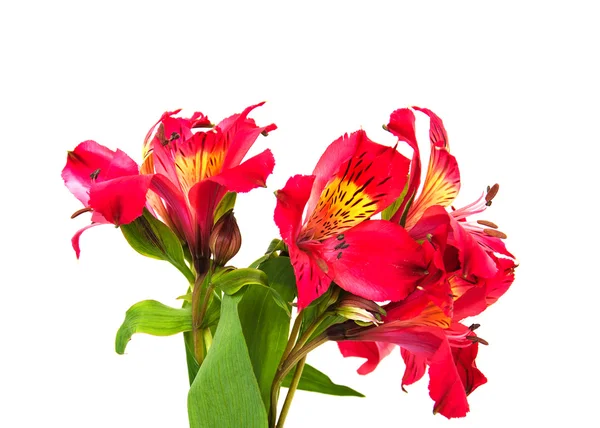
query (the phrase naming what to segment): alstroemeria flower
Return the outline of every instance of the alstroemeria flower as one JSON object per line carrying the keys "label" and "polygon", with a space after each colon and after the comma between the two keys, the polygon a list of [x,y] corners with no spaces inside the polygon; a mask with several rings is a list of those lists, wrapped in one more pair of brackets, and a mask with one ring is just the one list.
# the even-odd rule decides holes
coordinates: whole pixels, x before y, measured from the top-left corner
{"label": "alstroemeria flower", "polygon": [[406,366],[402,381],[402,387],[409,385],[421,379],[429,366],[429,393],[434,402],[434,412],[439,413],[449,418],[464,417],[469,410],[467,396],[487,380],[477,368],[475,362],[478,349],[478,342],[486,342],[477,337],[473,331],[476,326],[469,328],[453,321],[438,307],[429,302],[425,294],[415,292],[403,302],[393,303],[386,306],[387,313],[383,325],[367,328],[354,327],[350,324],[331,328],[330,337],[334,340],[339,340],[338,345],[344,357],[352,356],[366,358],[366,362],[357,370],[360,375],[372,372],[383,358],[389,354],[394,346],[399,346]]}
{"label": "alstroemeria flower", "polygon": [[[404,228],[387,220],[369,220],[399,197],[406,184],[409,160],[394,149],[372,142],[362,130],[342,137],[332,143],[324,153],[310,176],[297,175],[290,178],[283,189],[278,191],[275,221],[288,248],[297,281],[298,295],[298,308],[301,310],[326,291],[332,281],[353,294],[376,301],[404,299],[426,274],[427,262],[423,248],[411,238]],[[306,206],[306,218],[301,219]]]}
{"label": "alstroemeria flower", "polygon": [[212,126],[204,114],[196,113],[189,119],[174,117],[179,111],[165,113],[155,126],[148,133],[144,146],[144,160],[141,171],[145,173],[154,173],[153,189],[156,194],[150,195],[149,202],[154,211],[187,243],[197,269],[204,270],[210,254],[209,239],[213,224],[214,210],[227,191],[236,192],[246,192],[257,187],[265,187],[267,178],[272,172],[274,165],[273,155],[268,149],[242,163],[242,161],[258,136],[276,129],[275,124],[259,127],[247,116],[253,109],[265,103],[248,107],[240,114],[233,115],[207,131],[194,132],[194,128],[206,128]]}
{"label": "alstroemeria flower", "polygon": [[[460,209],[446,210],[452,205],[460,189],[460,176],[457,161],[449,152],[448,137],[442,121],[436,114],[425,108],[414,107],[414,109],[428,115],[430,122],[429,132],[431,153],[428,167],[421,191],[417,192],[420,183],[421,169],[420,152],[415,131],[415,116],[412,110],[404,108],[392,113],[386,128],[399,139],[408,143],[413,149],[413,156],[407,194],[400,207],[390,219],[395,222],[402,222],[412,238],[419,240],[437,240],[437,254],[438,267],[446,272],[441,282],[429,290],[432,301],[448,310],[452,309],[453,298],[456,294],[452,282],[456,283],[465,280],[472,284],[480,284],[487,281],[497,281],[497,277],[510,269],[506,266],[500,266],[497,255],[514,260],[514,256],[507,250],[502,240],[506,236],[497,230],[497,226],[491,222],[481,220],[476,222],[469,221],[469,217],[482,212],[489,206],[498,189],[497,184],[491,188],[475,202]],[[513,260],[512,267],[516,266]]]}
{"label": "alstroemeria flower", "polygon": [[[147,207],[167,224],[187,245],[198,273],[207,267],[210,256],[209,239],[213,226],[214,210],[227,191],[246,192],[257,187],[263,187],[274,166],[273,156],[268,149],[244,162],[241,162],[259,135],[277,129],[274,124],[259,128],[247,115],[262,103],[251,107],[220,122],[216,127],[212,127],[207,117],[198,111],[189,118],[173,117],[178,111],[165,113],[147,134],[143,149],[144,160],[141,168],[128,156],[120,150],[114,152],[91,141],[82,143],[69,154],[63,177],[68,188],[86,207],[83,211],[93,211],[92,224],[78,232],[73,239],[74,248],[79,256],[79,237],[84,230],[97,224],[110,223],[117,225],[129,223],[142,214],[143,208]],[[196,128],[209,128],[206,132],[193,132]]]}
{"label": "alstroemeria flower", "polygon": [[72,151],[68,152],[66,164],[61,174],[66,186],[85,207],[74,214],[75,216],[87,211],[92,211],[92,224],[81,229],[72,237],[72,244],[78,258],[80,254],[79,240],[82,233],[91,227],[103,224],[113,224],[117,226],[129,223],[141,215],[146,202],[146,197],[153,176],[148,175],[140,175],[138,166],[130,157],[120,150],[113,151],[93,141],[83,141]]}

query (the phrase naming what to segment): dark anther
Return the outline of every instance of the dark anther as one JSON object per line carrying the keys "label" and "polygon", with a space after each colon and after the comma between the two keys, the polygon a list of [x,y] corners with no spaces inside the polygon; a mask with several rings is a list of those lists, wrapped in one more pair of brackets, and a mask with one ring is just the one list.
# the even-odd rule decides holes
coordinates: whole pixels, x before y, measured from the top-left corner
{"label": "dark anther", "polygon": [[90,174],[90,178],[93,180],[97,179],[98,176],[101,170],[99,168],[95,170]]}
{"label": "dark anther", "polygon": [[344,235],[342,234],[338,235],[337,238],[338,240],[342,240],[344,239]]}

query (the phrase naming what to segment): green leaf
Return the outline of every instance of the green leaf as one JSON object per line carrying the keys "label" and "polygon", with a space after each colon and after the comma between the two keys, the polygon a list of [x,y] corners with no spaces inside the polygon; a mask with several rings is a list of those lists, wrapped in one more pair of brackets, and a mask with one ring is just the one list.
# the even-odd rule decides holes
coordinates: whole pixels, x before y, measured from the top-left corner
{"label": "green leaf", "polygon": [[401,194],[392,204],[382,211],[381,216],[383,220],[390,220],[400,207],[406,196],[408,191],[409,183],[407,179],[406,184]]}
{"label": "green leaf", "polygon": [[120,226],[121,231],[128,242],[135,251],[145,256],[160,260],[168,261],[184,274],[190,283],[194,283],[194,276],[185,262],[184,254],[180,240],[169,227],[156,218],[145,208],[143,214],[131,223]]}
{"label": "green leaf", "polygon": [[238,305],[244,292],[232,296],[224,295],[221,310],[221,318],[210,350],[191,386],[188,396],[188,411],[191,428],[210,428],[214,427],[225,428],[266,428],[268,424],[267,414],[262,403],[260,390],[253,372],[238,313]]}
{"label": "green leaf", "polygon": [[221,200],[215,210],[214,219],[215,224],[224,214],[233,209],[236,201],[236,192],[227,192]]}
{"label": "green leaf", "polygon": [[221,275],[213,277],[212,281],[213,285],[221,289],[225,294],[232,295],[236,293],[245,286],[251,284],[256,284],[264,286],[267,286],[267,276],[260,270],[249,268],[244,268],[240,269],[237,269],[226,272]]}
{"label": "green leaf", "polygon": [[[298,389],[331,395],[340,396],[347,396],[364,397],[364,395],[349,387],[333,383],[329,377],[315,368],[307,364],[305,364],[300,381],[299,380]],[[288,388],[295,372],[292,370],[284,379],[281,386]]]}
{"label": "green leaf", "polygon": [[[288,257],[275,257],[262,264],[261,268],[268,278],[269,288],[259,287],[248,287],[238,309],[251,361],[267,412],[270,407],[270,389],[288,339],[290,324],[289,305],[285,302],[290,302],[294,299],[296,291],[294,272]],[[288,312],[282,311],[280,305],[282,301]],[[280,299],[272,299],[276,292]]]}
{"label": "green leaf", "polygon": [[178,333],[192,330],[192,317],[190,308],[173,308],[153,300],[147,300],[136,303],[126,313],[125,319],[117,333],[115,343],[115,349],[118,354],[123,354],[127,345],[133,334],[138,333],[144,333],[156,336],[166,336],[173,335]]}
{"label": "green leaf", "polygon": [[265,254],[258,259],[253,262],[249,267],[252,268],[257,268],[263,263],[276,255],[275,253],[278,251],[282,251],[286,250],[286,244],[281,240],[277,239],[273,239],[270,244]]}

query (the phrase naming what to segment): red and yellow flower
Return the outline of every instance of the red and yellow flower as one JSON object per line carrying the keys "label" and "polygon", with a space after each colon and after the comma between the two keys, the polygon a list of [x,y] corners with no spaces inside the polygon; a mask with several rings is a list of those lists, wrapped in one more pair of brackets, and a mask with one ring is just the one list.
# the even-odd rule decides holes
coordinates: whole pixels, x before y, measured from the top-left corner
{"label": "red and yellow flower", "polygon": [[516,262],[501,240],[506,237],[492,222],[480,220],[476,222],[469,221],[470,216],[483,212],[490,204],[498,189],[497,185],[493,186],[475,202],[463,208],[448,211],[457,196],[460,186],[460,176],[456,160],[449,152],[448,138],[441,119],[429,110],[414,107],[429,116],[431,156],[422,189],[418,192],[421,173],[420,153],[415,134],[415,116],[413,110],[401,109],[393,112],[386,128],[400,140],[408,143],[414,149],[405,198],[398,200],[396,212],[391,214],[391,221],[401,224],[412,239],[416,240],[432,256],[428,276],[405,300],[383,306],[387,313],[381,325],[363,328],[348,324],[332,329],[332,338],[338,341],[342,355],[363,357],[367,359],[358,372],[362,374],[370,373],[395,345],[400,347],[406,367],[402,382],[403,387],[421,379],[429,365],[430,394],[435,403],[434,410],[449,418],[465,416],[469,409],[466,396],[487,380],[475,365],[479,343],[487,343],[477,337],[473,331],[477,325],[467,327],[459,322],[469,316],[477,315],[503,295],[513,282]]}
{"label": "red and yellow flower", "polygon": [[[112,223],[118,226],[135,220],[147,208],[172,228],[189,249],[195,268],[199,271],[205,270],[210,256],[209,239],[213,225],[215,208],[227,192],[246,192],[257,187],[263,187],[274,166],[274,158],[268,149],[246,161],[242,161],[258,136],[276,129],[274,124],[259,128],[248,115],[258,104],[228,118],[213,126],[205,115],[197,112],[189,118],[174,117],[179,111],[165,113],[147,135],[143,147],[144,158],[141,168],[128,156],[120,150],[114,152],[92,141],[82,143],[73,151],[69,153],[62,175],[67,187],[86,207],[79,212],[92,211],[92,224],[77,232],[73,239],[73,245],[79,257],[79,237],[84,230],[97,224]],[[198,128],[209,128],[198,132]]]}
{"label": "red and yellow flower", "polygon": [[[349,292],[371,300],[402,300],[426,274],[428,260],[421,246],[412,239],[404,228],[393,222],[369,219],[385,209],[400,196],[406,184],[409,161],[394,148],[383,146],[371,141],[362,130],[339,138],[330,145],[320,159],[311,176],[297,175],[290,178],[283,189],[276,192],[277,201],[275,221],[287,246],[297,281],[299,310],[304,308],[327,290],[332,281]],[[306,207],[306,217],[301,218]]]}

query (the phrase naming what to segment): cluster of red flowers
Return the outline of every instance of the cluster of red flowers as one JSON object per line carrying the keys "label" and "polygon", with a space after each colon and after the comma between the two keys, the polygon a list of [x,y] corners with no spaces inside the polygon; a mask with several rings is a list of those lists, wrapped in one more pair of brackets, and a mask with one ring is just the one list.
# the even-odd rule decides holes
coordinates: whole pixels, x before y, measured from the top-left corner
{"label": "cluster of red flowers", "polygon": [[[395,150],[371,141],[363,130],[339,138],[326,149],[311,175],[294,175],[276,195],[275,221],[279,229],[296,276],[298,311],[302,311],[333,286],[344,290],[348,322],[329,328],[328,337],[338,342],[342,355],[367,358],[358,371],[363,375],[372,371],[398,345],[406,365],[402,386],[418,381],[429,366],[430,394],[435,403],[434,411],[450,418],[465,416],[469,409],[466,396],[487,380],[475,365],[479,343],[487,343],[473,332],[478,326],[460,324],[463,319],[480,313],[504,294],[514,280],[515,259],[502,242],[505,237],[492,222],[469,220],[489,206],[499,187],[495,184],[475,202],[457,210],[451,206],[461,187],[456,159],[450,154],[447,135],[441,119],[428,109],[416,108],[393,111],[386,129],[413,150],[412,160]],[[277,128],[273,124],[260,128],[248,115],[253,106],[213,126],[205,115],[196,112],[190,119],[175,117],[178,111],[165,113],[145,138],[141,168],[121,150],[113,151],[92,141],[85,141],[70,152],[62,175],[68,188],[85,206],[74,215],[92,211],[92,222],[73,236],[73,246],[79,258],[81,233],[92,226],[110,223],[118,226],[132,222],[146,211],[163,221],[181,241],[196,277],[208,271],[215,248],[210,244],[215,225],[215,211],[227,192],[245,192],[264,185],[275,164],[269,149],[243,162],[244,158],[258,137]],[[420,153],[415,134],[415,112],[429,116],[431,157],[422,184]]]}
{"label": "cluster of red flowers", "polygon": [[[416,108],[393,111],[386,129],[414,150],[411,161],[392,148],[372,142],[362,130],[340,138],[328,147],[310,176],[293,176],[278,194],[275,218],[288,249],[297,279],[299,309],[303,309],[328,289],[332,281],[344,290],[362,298],[378,302],[392,301],[383,307],[381,320],[373,316],[373,326],[360,326],[350,323],[331,329],[330,338],[338,341],[343,356],[359,356],[367,359],[357,372],[367,374],[398,344],[406,366],[401,385],[410,385],[422,377],[429,365],[430,394],[435,403],[434,411],[450,418],[465,416],[468,411],[467,395],[487,381],[475,364],[479,343],[487,343],[473,332],[479,325],[464,326],[460,321],[481,312],[504,294],[513,281],[516,262],[501,240],[506,236],[490,221],[469,221],[469,216],[485,211],[499,188],[493,185],[479,200],[463,208],[448,210],[458,193],[460,185],[457,161],[449,152],[448,138],[441,119],[429,109]],[[415,134],[415,109],[429,116],[431,156],[422,189],[418,192],[421,175],[420,153]],[[366,314],[371,309],[367,301],[359,308]],[[380,212],[386,219],[371,219]],[[305,208],[307,213],[304,222],[301,217]]]}

